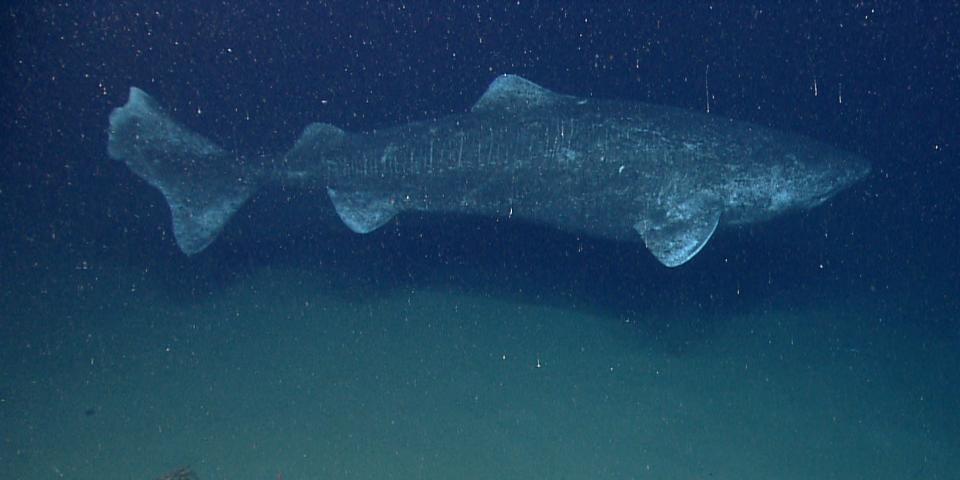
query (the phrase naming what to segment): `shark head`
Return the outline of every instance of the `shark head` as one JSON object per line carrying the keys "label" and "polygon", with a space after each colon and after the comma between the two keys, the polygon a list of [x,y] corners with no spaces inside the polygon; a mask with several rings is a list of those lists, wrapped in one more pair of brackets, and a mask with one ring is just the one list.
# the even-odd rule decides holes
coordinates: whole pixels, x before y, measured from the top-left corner
{"label": "shark head", "polygon": [[871,164],[862,156],[819,143],[807,141],[800,145],[793,145],[790,153],[784,153],[777,163],[787,165],[793,172],[792,180],[781,184],[782,192],[792,198],[792,203],[786,205],[787,210],[812,208],[822,204],[832,197],[868,176],[871,171]]}
{"label": "shark head", "polygon": [[793,211],[812,208],[822,204],[840,192],[868,176],[872,167],[864,157],[805,139],[797,142],[780,142],[758,150],[755,157],[748,164],[740,166],[728,179],[723,189],[725,222],[735,224],[760,221]]}
{"label": "shark head", "polygon": [[669,267],[675,267],[686,263],[702,249],[720,224],[743,224],[766,220],[788,212],[816,207],[846,188],[867,176],[871,169],[870,163],[861,157],[812,140],[779,134],[774,141],[768,141],[754,151],[752,157],[717,164],[707,177],[714,181],[704,181],[702,186],[677,189],[682,180],[664,182],[665,188],[659,191],[634,228],[642,237],[647,247],[661,263]]}

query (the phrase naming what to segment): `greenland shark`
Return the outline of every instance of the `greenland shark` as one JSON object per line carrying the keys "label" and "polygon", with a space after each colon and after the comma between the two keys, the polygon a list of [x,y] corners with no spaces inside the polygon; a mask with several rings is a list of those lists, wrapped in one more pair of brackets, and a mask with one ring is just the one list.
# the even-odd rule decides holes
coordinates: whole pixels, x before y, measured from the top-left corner
{"label": "greenland shark", "polygon": [[498,76],[468,112],[355,134],[326,123],[310,123],[290,150],[283,154],[249,156],[224,150],[206,138],[180,125],[145,92],[132,86],[127,103],[110,113],[108,154],[162,192],[170,208],[176,242],[185,255],[193,255],[208,247],[240,206],[262,186],[275,181],[287,187],[325,190],[338,216],[349,229],[358,233],[370,233],[405,211],[449,212],[515,218],[582,234],[619,240],[640,240],[661,263],[672,268],[690,261],[707,243],[719,226],[759,222],[788,212],[815,207],[870,173],[870,165],[864,158],[807,138],[746,123],[669,107],[633,102],[582,98],[556,93],[513,74]]}

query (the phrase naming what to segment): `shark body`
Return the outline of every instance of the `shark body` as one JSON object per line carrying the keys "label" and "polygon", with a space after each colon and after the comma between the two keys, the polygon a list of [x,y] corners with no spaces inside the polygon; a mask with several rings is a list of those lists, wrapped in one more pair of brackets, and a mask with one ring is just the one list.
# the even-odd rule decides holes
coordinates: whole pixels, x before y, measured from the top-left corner
{"label": "shark body", "polygon": [[133,87],[127,103],[111,112],[108,153],[163,193],[172,211],[175,239],[184,254],[196,254],[211,244],[233,213],[261,186],[271,181],[301,188],[325,189],[338,215],[350,229],[361,234],[373,231],[404,211],[434,211],[517,218],[583,234],[622,240],[640,239],[660,262],[672,268],[690,260],[704,247],[719,225],[762,221],[789,211],[814,207],[868,174],[871,166],[864,158],[807,138],[750,124],[668,107],[623,101],[586,99],[555,93],[515,75],[498,76],[469,112],[367,132],[351,133],[325,123],[310,124],[290,151],[274,157],[245,157],[222,149],[209,140],[179,125],[145,92]]}

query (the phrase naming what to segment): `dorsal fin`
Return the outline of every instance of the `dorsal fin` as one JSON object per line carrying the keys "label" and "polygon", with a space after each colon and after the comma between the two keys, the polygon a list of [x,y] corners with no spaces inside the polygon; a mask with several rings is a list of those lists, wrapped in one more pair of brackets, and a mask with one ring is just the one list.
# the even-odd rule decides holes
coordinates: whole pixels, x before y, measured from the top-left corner
{"label": "dorsal fin", "polygon": [[505,74],[496,78],[489,86],[486,91],[471,109],[472,112],[495,111],[506,111],[533,108],[548,105],[559,100],[562,96],[517,75]]}

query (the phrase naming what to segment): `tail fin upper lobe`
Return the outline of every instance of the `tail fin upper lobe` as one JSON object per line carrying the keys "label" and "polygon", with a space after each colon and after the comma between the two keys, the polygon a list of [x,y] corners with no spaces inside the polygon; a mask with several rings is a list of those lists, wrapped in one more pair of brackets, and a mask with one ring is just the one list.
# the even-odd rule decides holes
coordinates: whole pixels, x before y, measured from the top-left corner
{"label": "tail fin upper lobe", "polygon": [[114,110],[110,116],[108,153],[112,158],[125,162],[133,172],[161,191],[166,198],[172,214],[174,235],[181,250],[188,255],[200,252],[214,240],[227,221],[258,187],[264,175],[259,167],[244,164],[242,159],[222,149],[206,138],[183,127],[167,115],[149,95],[135,87],[131,87],[127,104]]}

